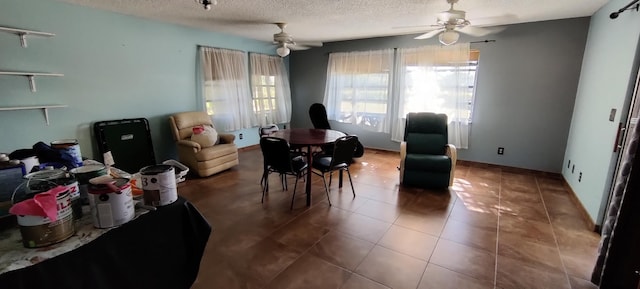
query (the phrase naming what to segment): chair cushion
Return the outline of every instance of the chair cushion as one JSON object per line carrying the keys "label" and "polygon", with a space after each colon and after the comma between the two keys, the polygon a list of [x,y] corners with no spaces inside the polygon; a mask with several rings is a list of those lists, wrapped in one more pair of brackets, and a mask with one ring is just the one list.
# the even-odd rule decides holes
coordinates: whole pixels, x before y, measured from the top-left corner
{"label": "chair cushion", "polygon": [[448,156],[444,155],[435,155],[413,154],[407,154],[405,161],[405,171],[411,170],[418,171],[446,172],[451,171],[451,160]]}
{"label": "chair cushion", "polygon": [[[314,158],[313,161],[312,167],[318,170],[325,172],[329,171],[332,159],[332,157],[330,156],[320,156]],[[337,169],[342,168],[348,166],[348,164],[344,163],[340,163],[342,164],[338,164],[334,167]]]}
{"label": "chair cushion", "polygon": [[445,136],[441,134],[434,134],[412,133],[408,133],[406,142],[407,144],[407,153],[420,154],[443,155],[445,154],[445,147],[447,143],[447,140]]}
{"label": "chair cushion", "polygon": [[219,144],[210,147],[204,148],[202,150],[195,154],[196,160],[201,162],[203,161],[207,161],[227,155],[233,154],[237,154],[237,148],[235,144]]}

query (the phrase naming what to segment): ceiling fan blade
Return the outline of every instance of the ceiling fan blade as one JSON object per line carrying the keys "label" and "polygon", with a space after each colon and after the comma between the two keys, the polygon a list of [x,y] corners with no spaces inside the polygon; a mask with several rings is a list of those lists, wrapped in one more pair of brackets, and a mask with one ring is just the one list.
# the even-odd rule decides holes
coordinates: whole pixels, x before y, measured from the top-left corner
{"label": "ceiling fan blade", "polygon": [[322,42],[319,42],[315,41],[317,42],[297,42],[292,45],[287,46],[292,50],[306,50],[315,47],[322,47]]}
{"label": "ceiling fan blade", "polygon": [[437,29],[432,31],[431,31],[418,36],[413,39],[415,39],[419,40],[423,39],[427,39],[432,37],[438,34],[443,31],[445,30],[443,29]]}
{"label": "ceiling fan blade", "polygon": [[457,30],[462,33],[477,37],[481,37],[496,33],[497,33],[502,31],[507,28],[503,26],[489,27],[484,27],[466,26],[455,30]]}

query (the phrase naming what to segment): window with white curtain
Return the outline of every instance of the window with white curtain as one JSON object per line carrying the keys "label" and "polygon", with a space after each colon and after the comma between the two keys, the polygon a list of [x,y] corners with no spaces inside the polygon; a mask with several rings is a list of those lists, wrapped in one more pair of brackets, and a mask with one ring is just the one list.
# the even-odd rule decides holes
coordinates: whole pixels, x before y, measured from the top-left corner
{"label": "window with white curtain", "polygon": [[226,131],[232,131],[252,127],[257,123],[255,115],[253,112],[251,92],[249,86],[248,73],[246,59],[246,52],[207,47],[200,47],[200,63],[202,70],[202,74],[203,96],[207,113],[211,116],[213,121],[217,128]]}
{"label": "window with white curtain", "polygon": [[468,148],[469,125],[471,121],[476,76],[477,60],[477,53],[471,53],[468,42],[449,46],[427,46],[415,48],[402,48],[397,50],[397,61],[398,87],[397,92],[398,110],[392,131],[392,139],[396,141],[402,141],[404,133],[405,117],[410,112],[428,112],[443,113],[447,115],[449,123],[449,142],[453,144],[458,148]]}
{"label": "window with white curtain", "polygon": [[392,49],[362,52],[334,53],[330,54],[327,72],[327,80],[324,101],[329,119],[354,124],[380,132],[391,133],[391,139],[395,141],[403,141],[406,114],[410,112],[434,112],[447,114],[449,123],[449,142],[460,148],[468,148],[469,125],[471,120],[479,51],[471,51],[468,43],[446,46],[429,46],[397,49],[396,54]]}
{"label": "window with white curtain", "polygon": [[359,52],[330,53],[327,74],[327,80],[324,99],[324,104],[327,110],[328,119],[354,124],[378,132],[389,132],[390,127],[388,115],[390,110],[391,92],[391,85],[393,78],[393,49]]}
{"label": "window with white curtain", "polygon": [[253,101],[253,110],[256,116],[258,124],[263,126],[267,124],[276,123],[286,123],[290,122],[291,116],[291,96],[288,76],[282,57],[254,53],[250,53],[251,82]]}

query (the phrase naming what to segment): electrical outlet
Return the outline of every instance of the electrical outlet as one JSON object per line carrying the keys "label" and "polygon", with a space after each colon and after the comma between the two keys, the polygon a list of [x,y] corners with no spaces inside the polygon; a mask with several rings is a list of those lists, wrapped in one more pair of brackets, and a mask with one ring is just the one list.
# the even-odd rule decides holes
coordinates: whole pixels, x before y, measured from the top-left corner
{"label": "electrical outlet", "polygon": [[241,139],[243,139],[243,135],[241,132],[239,135],[239,139],[243,140]]}
{"label": "electrical outlet", "polygon": [[504,154],[504,149],[503,147],[499,147],[497,151],[497,154],[502,155]]}
{"label": "electrical outlet", "polygon": [[582,176],[582,172],[579,172],[579,175],[578,182],[581,182]]}

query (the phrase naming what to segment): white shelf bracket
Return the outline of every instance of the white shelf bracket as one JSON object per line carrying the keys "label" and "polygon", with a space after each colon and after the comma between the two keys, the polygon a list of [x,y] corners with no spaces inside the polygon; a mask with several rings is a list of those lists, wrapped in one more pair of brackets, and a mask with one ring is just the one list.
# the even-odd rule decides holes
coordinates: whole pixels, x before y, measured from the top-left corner
{"label": "white shelf bracket", "polygon": [[33,75],[27,75],[31,92],[36,92],[35,76]]}
{"label": "white shelf bracket", "polygon": [[43,107],[42,110],[43,111],[47,127],[48,125],[49,127],[50,122],[49,121],[48,109],[47,107]]}
{"label": "white shelf bracket", "polygon": [[19,34],[20,42],[21,46],[24,48],[26,48],[28,46],[27,43],[26,35],[28,34],[25,33],[21,33]]}

